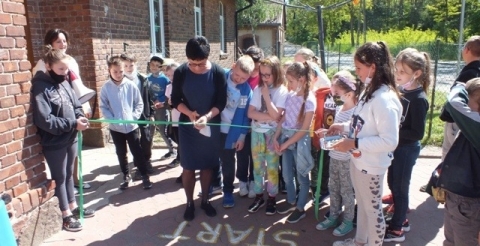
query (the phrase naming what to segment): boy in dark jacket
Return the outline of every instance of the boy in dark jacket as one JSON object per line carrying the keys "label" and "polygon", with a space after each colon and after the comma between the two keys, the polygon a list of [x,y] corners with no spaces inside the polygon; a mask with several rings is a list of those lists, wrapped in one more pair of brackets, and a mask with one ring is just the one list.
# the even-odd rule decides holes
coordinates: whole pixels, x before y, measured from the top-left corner
{"label": "boy in dark jacket", "polygon": [[480,104],[480,78],[476,78],[468,81],[466,85],[462,83],[457,83],[453,87],[448,97],[448,101],[444,109],[451,117],[459,128],[459,132],[452,146],[446,155],[442,165],[442,169],[437,186],[446,191],[446,197],[444,223],[444,228],[445,240],[443,245],[447,246],[460,245],[477,245],[477,241],[480,228],[480,184],[480,116],[479,112]]}
{"label": "boy in dark jacket", "polygon": [[[153,96],[150,89],[150,82],[145,76],[138,72],[136,65],[136,59],[133,55],[127,54],[123,54],[120,56],[124,64],[124,72],[125,76],[136,84],[140,92],[144,107],[143,106],[143,111],[139,119],[139,120],[144,121],[153,121],[155,111],[153,105]],[[154,124],[138,124],[140,131],[140,142],[147,165],[147,169],[149,174],[153,174],[153,168],[151,162],[152,150],[153,142]],[[138,169],[133,178],[135,180],[141,180],[141,176]],[[138,160],[134,159],[134,165],[137,166]]]}

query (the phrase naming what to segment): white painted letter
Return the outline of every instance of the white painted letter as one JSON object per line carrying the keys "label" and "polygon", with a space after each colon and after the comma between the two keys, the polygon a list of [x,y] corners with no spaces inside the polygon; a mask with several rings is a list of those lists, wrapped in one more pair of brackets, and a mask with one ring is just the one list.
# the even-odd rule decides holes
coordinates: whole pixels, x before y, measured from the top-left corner
{"label": "white painted letter", "polygon": [[[197,240],[203,243],[210,243],[215,244],[217,241],[220,235],[221,229],[222,228],[221,224],[217,224],[216,228],[215,226],[215,230],[211,227],[205,222],[200,223],[202,224],[206,231],[202,231],[197,234]],[[207,239],[206,237],[207,235]]]}
{"label": "white painted letter", "polygon": [[265,245],[264,239],[265,237],[265,229],[261,228],[259,230],[258,237],[256,243],[257,244],[249,245],[250,246],[267,246],[269,245]]}
{"label": "white painted letter", "polygon": [[182,232],[185,228],[188,222],[184,221],[176,228],[178,229],[175,230],[173,235],[163,234],[159,234],[158,236],[159,238],[170,239],[184,240],[188,240],[191,238],[184,236],[181,235]]}
{"label": "white painted letter", "polygon": [[295,231],[287,230],[283,230],[275,233],[273,235],[275,241],[283,244],[287,244],[291,246],[297,246],[297,245],[294,241],[286,240],[281,238],[282,235],[288,235],[299,236],[299,233]]}
{"label": "white painted letter", "polygon": [[231,244],[236,245],[240,243],[241,241],[245,240],[252,231],[253,230],[253,226],[248,229],[245,231],[233,231],[231,226],[229,224],[225,224],[226,229],[229,241]]}

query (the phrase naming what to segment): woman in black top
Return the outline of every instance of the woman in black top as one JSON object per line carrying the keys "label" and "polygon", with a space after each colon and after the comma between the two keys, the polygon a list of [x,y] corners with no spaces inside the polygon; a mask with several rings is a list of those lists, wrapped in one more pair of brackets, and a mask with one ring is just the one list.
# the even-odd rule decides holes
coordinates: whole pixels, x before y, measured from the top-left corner
{"label": "woman in black top", "polygon": [[213,168],[219,165],[220,137],[220,127],[207,125],[207,123],[220,123],[220,113],[226,105],[226,81],[223,68],[209,61],[210,46],[206,38],[202,36],[198,36],[187,41],[186,54],[188,62],[180,66],[175,72],[171,100],[174,107],[181,112],[180,122],[188,122],[194,124],[179,124],[179,137],[182,144],[181,153],[182,159],[181,164],[183,168],[182,181],[187,198],[187,206],[184,215],[185,220],[190,221],[194,219],[193,193],[195,184],[195,170],[200,170],[200,179],[202,191],[202,200],[201,207],[210,218],[216,215],[216,211],[208,200],[209,190]]}

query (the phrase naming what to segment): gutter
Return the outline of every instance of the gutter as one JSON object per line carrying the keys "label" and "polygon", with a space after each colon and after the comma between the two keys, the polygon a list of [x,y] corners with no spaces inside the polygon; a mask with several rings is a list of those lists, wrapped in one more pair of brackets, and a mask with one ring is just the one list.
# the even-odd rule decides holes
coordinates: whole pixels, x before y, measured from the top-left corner
{"label": "gutter", "polygon": [[234,28],[235,36],[234,53],[235,61],[237,60],[238,52],[238,14],[243,11],[253,6],[255,0],[247,0],[249,3],[249,5],[245,6],[245,7],[235,11],[235,23]]}

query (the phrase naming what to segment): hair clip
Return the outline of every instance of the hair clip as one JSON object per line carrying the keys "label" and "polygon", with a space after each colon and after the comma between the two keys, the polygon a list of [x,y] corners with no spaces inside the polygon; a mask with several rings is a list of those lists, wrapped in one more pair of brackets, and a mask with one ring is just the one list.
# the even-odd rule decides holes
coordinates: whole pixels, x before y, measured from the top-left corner
{"label": "hair clip", "polygon": [[338,76],[338,80],[339,80],[350,87],[353,91],[356,91],[356,87],[355,83],[354,83],[347,78],[343,76]]}

